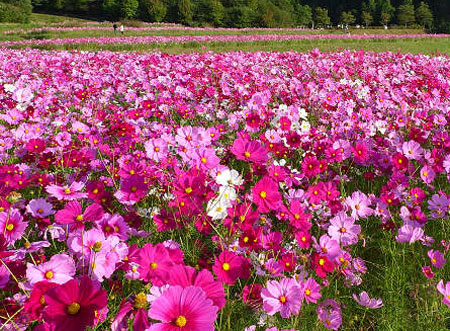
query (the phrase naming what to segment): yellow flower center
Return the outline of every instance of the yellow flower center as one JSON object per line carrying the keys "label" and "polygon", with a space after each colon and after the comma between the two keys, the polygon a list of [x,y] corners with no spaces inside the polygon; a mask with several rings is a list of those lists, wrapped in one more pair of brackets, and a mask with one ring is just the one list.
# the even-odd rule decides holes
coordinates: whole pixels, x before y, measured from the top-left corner
{"label": "yellow flower center", "polygon": [[322,259],[319,259],[319,265],[323,266],[325,263],[324,259],[320,258]]}
{"label": "yellow flower center", "polygon": [[137,294],[134,301],[134,306],[139,309],[140,308],[146,308],[147,304],[147,300],[146,295],[144,292],[141,292]]}
{"label": "yellow flower center", "polygon": [[75,302],[74,302],[67,306],[67,311],[69,315],[75,315],[79,312],[80,308],[81,308],[79,303]]}
{"label": "yellow flower center", "polygon": [[340,230],[341,233],[345,233],[346,231],[346,230],[343,226]]}
{"label": "yellow flower center", "polygon": [[286,297],[284,296],[280,296],[279,300],[280,300],[281,303],[285,303],[286,301]]}
{"label": "yellow flower center", "polygon": [[177,317],[175,321],[175,325],[179,327],[184,327],[186,325],[187,321],[185,316],[181,315]]}
{"label": "yellow flower center", "polygon": [[52,271],[47,271],[45,275],[45,278],[49,279],[53,278],[54,275]]}
{"label": "yellow flower center", "polygon": [[192,193],[193,189],[191,187],[187,187],[185,190],[185,193],[189,194]]}
{"label": "yellow flower center", "polygon": [[83,215],[79,215],[76,217],[76,221],[82,221],[83,219]]}
{"label": "yellow flower center", "polygon": [[70,194],[71,192],[70,188],[66,188],[64,191],[65,194]]}
{"label": "yellow flower center", "polygon": [[245,152],[244,155],[247,159],[248,158],[252,155],[248,152]]}
{"label": "yellow flower center", "polygon": [[224,264],[223,262],[222,268],[225,272],[226,271],[230,270],[230,265],[229,264],[225,262]]}
{"label": "yellow flower center", "polygon": [[98,189],[94,189],[92,192],[95,194],[99,193],[98,192]]}
{"label": "yellow flower center", "polygon": [[305,295],[309,296],[311,293],[310,289],[306,289],[305,291]]}
{"label": "yellow flower center", "polygon": [[6,228],[7,231],[13,231],[14,227],[14,225],[10,223],[10,224],[7,225]]}
{"label": "yellow flower center", "polygon": [[208,160],[204,157],[202,157],[201,160],[202,163],[206,163],[207,161]]}
{"label": "yellow flower center", "polygon": [[41,305],[43,305],[47,302],[45,302],[45,298],[44,295],[41,295],[40,300],[39,301]]}
{"label": "yellow flower center", "polygon": [[154,270],[155,269],[157,268],[158,264],[156,262],[152,262],[150,265],[150,268]]}
{"label": "yellow flower center", "polygon": [[133,186],[132,185],[131,190],[132,192],[136,192],[137,191],[137,187]]}
{"label": "yellow flower center", "polygon": [[267,193],[265,191],[261,191],[260,193],[260,197],[264,199],[265,197],[266,199]]}

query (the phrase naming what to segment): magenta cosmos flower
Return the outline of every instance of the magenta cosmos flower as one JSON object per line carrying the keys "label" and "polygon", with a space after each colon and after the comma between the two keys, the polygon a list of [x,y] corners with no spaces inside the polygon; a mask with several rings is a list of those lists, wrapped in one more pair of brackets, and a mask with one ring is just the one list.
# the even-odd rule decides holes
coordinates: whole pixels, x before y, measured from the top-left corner
{"label": "magenta cosmos flower", "polygon": [[433,266],[437,268],[441,268],[445,265],[446,261],[446,260],[444,257],[443,253],[438,250],[429,250],[427,254]]}
{"label": "magenta cosmos flower", "polygon": [[245,140],[241,138],[237,138],[234,142],[231,148],[231,152],[235,155],[237,159],[247,161],[258,163],[262,163],[266,162],[268,157],[266,149],[257,141],[251,141]]}
{"label": "magenta cosmos flower", "polygon": [[154,247],[151,243],[147,243],[139,252],[138,262],[139,264],[139,272],[142,279],[147,282],[152,280],[152,282],[164,279],[165,280],[169,277],[169,270],[173,263],[169,255],[168,249],[161,243],[157,244]]}
{"label": "magenta cosmos flower", "polygon": [[278,190],[278,186],[273,180],[266,176],[256,183],[252,190],[253,202],[258,205],[258,212],[265,213],[274,210],[278,209],[281,203],[281,196]]}
{"label": "magenta cosmos flower", "polygon": [[93,327],[96,315],[101,314],[106,309],[107,301],[107,295],[106,291],[100,288],[99,283],[91,280],[88,276],[84,276],[80,281],[73,279],[48,291],[44,296],[45,301],[47,304],[43,312],[44,320],[50,325],[52,330],[77,331],[85,330],[86,327]]}
{"label": "magenta cosmos flower", "polygon": [[273,315],[279,311],[283,318],[288,318],[292,314],[297,314],[301,308],[302,294],[300,288],[294,280],[290,278],[282,278],[279,283],[277,280],[268,281],[266,288],[262,289],[261,294],[264,309],[269,315]]}
{"label": "magenta cosmos flower", "polygon": [[9,211],[3,212],[0,213],[0,234],[2,234],[6,240],[7,244],[14,244],[15,241],[21,238],[28,224],[27,222],[23,222],[23,218],[18,210],[13,208]]}
{"label": "magenta cosmos flower", "polygon": [[46,186],[46,191],[52,196],[59,200],[67,200],[69,201],[88,197],[86,193],[79,192],[84,188],[84,184],[76,181],[68,186],[59,186],[54,184]]}
{"label": "magenta cosmos flower", "polygon": [[238,256],[234,252],[228,251],[222,251],[220,255],[215,259],[215,263],[212,268],[217,277],[218,280],[230,285],[233,285],[238,277],[244,278],[248,278],[249,274],[249,265],[244,257]]}
{"label": "magenta cosmos flower", "polygon": [[114,195],[120,203],[127,205],[132,205],[136,203],[142,199],[147,194],[148,186],[144,181],[144,178],[137,176],[132,176],[122,180],[121,187]]}
{"label": "magenta cosmos flower", "polygon": [[56,254],[47,262],[37,265],[32,264],[28,262],[26,272],[27,278],[31,285],[41,281],[47,281],[59,284],[63,284],[72,279],[75,274],[76,270],[75,264],[71,257],[67,255],[63,254]]}
{"label": "magenta cosmos flower", "polygon": [[104,212],[102,207],[96,203],[89,205],[83,213],[81,205],[78,201],[72,201],[67,203],[64,209],[58,211],[55,216],[55,222],[59,224],[67,224],[71,225],[71,229],[84,229],[85,225],[85,222],[94,222],[102,219]]}
{"label": "magenta cosmos flower", "polygon": [[203,331],[214,330],[214,321],[216,320],[218,308],[214,306],[212,301],[206,298],[206,294],[200,287],[194,286],[189,286],[185,288],[178,286],[170,286],[162,295],[153,302],[149,313],[149,317],[156,320],[162,321],[162,323],[157,323],[150,326],[149,331],[171,331],[180,330]]}

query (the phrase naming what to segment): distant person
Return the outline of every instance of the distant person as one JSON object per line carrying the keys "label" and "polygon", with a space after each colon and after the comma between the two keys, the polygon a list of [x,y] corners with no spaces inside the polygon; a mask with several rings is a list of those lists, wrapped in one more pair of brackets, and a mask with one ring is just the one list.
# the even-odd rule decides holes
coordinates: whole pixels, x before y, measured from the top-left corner
{"label": "distant person", "polygon": [[113,23],[114,34],[116,35],[117,33],[117,29],[118,27],[116,23]]}
{"label": "distant person", "polygon": [[123,35],[124,33],[124,28],[123,24],[121,24],[119,29],[121,34]]}

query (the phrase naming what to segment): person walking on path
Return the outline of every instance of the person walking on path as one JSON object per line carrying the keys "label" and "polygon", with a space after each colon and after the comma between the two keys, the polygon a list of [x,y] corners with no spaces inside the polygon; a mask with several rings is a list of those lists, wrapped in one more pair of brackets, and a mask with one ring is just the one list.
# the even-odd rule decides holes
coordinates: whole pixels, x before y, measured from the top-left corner
{"label": "person walking on path", "polygon": [[120,28],[120,32],[123,36],[124,32],[124,28],[123,24],[121,24],[119,30]]}
{"label": "person walking on path", "polygon": [[113,23],[114,34],[116,35],[117,33],[117,24],[115,23]]}

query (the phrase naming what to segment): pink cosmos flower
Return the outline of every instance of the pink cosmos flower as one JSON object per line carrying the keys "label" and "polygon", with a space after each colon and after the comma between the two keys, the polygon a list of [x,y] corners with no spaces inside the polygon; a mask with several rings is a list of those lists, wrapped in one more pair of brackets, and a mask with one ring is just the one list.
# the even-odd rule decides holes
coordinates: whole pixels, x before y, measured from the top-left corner
{"label": "pink cosmos flower", "polygon": [[278,312],[280,312],[282,318],[289,318],[291,314],[297,314],[301,308],[302,294],[300,288],[294,280],[290,278],[282,278],[279,283],[277,280],[268,281],[266,287],[262,289],[261,294],[263,301],[263,306],[268,315],[273,315]]}
{"label": "pink cosmos flower", "polygon": [[52,330],[77,331],[84,330],[85,328],[94,326],[96,315],[101,315],[106,308],[107,302],[107,294],[105,290],[101,289],[99,283],[91,280],[88,276],[84,276],[80,281],[73,279],[48,291],[44,296],[47,305],[43,312],[44,319],[50,326]]}
{"label": "pink cosmos flower", "polygon": [[144,145],[146,152],[147,157],[155,161],[155,162],[159,162],[166,158],[168,154],[169,150],[167,141],[163,139],[159,138],[155,138],[157,139],[152,139],[146,142]]}
{"label": "pink cosmos flower", "polygon": [[419,143],[414,140],[409,140],[411,141],[405,142],[403,143],[402,147],[402,151],[406,158],[410,159],[411,160],[419,160],[421,157],[424,151],[421,147]]}
{"label": "pink cosmos flower", "polygon": [[42,281],[34,284],[30,297],[25,301],[24,306],[24,310],[29,314],[32,319],[39,320],[41,319],[41,315],[43,310],[47,304],[44,296],[47,291],[58,286],[58,284],[46,281]]}
{"label": "pink cosmos flower", "polygon": [[359,305],[373,309],[375,309],[379,308],[383,306],[382,300],[380,299],[371,299],[367,293],[367,292],[364,291],[360,293],[359,297],[355,294],[352,295],[355,300],[356,301],[357,301]]}
{"label": "pink cosmos flower", "polygon": [[54,197],[59,200],[65,200],[69,201],[88,197],[87,196],[87,193],[80,192],[84,187],[83,183],[75,181],[68,186],[59,186],[54,184],[46,186],[46,190],[50,195],[50,196]]}
{"label": "pink cosmos flower", "polygon": [[371,203],[370,199],[363,193],[359,191],[357,191],[352,193],[351,197],[347,197],[345,201],[352,211],[351,216],[356,220],[370,216],[373,212],[373,210],[369,207]]}
{"label": "pink cosmos flower", "polygon": [[174,264],[170,258],[168,250],[162,243],[156,244],[155,246],[148,242],[139,252],[139,256],[136,262],[139,263],[139,272],[142,279],[147,282],[152,281],[155,285],[159,285],[160,281],[165,281],[168,279],[170,267]]}
{"label": "pink cosmos flower", "polygon": [[366,144],[361,142],[358,142],[352,149],[353,156],[355,161],[359,163],[364,163],[369,157],[369,150]]}
{"label": "pink cosmos flower", "polygon": [[64,209],[58,211],[55,215],[55,222],[59,224],[67,224],[71,225],[71,230],[84,229],[86,222],[94,222],[100,220],[103,216],[104,211],[100,205],[95,203],[90,205],[86,208],[83,213],[81,205],[78,201],[71,201],[66,204]]}
{"label": "pink cosmos flower", "polygon": [[444,297],[442,301],[445,304],[450,307],[450,282],[446,282],[445,286],[444,283],[442,279],[441,279],[437,286],[437,289]]}
{"label": "pink cosmos flower", "polygon": [[300,290],[302,294],[302,296],[306,301],[308,303],[317,303],[317,300],[321,298],[320,288],[321,290],[321,288],[314,278],[307,278],[309,279],[305,282],[301,282],[300,285]]}
{"label": "pink cosmos flower", "polygon": [[229,251],[222,251],[219,256],[215,258],[215,263],[212,268],[214,273],[217,275],[218,280],[230,285],[233,285],[239,277],[243,278],[247,278],[248,271],[248,267],[245,258],[237,255],[233,252]]}
{"label": "pink cosmos flower", "polygon": [[423,229],[418,227],[414,227],[411,225],[404,225],[398,230],[398,234],[395,239],[399,242],[407,242],[411,244],[414,242],[422,239],[424,235],[424,231]]}
{"label": "pink cosmos flower", "polygon": [[245,140],[241,138],[237,138],[234,142],[231,148],[231,152],[235,155],[237,159],[247,161],[258,163],[265,163],[268,157],[266,149],[257,141],[253,141]]}
{"label": "pink cosmos flower", "polygon": [[431,184],[434,180],[435,176],[435,173],[432,167],[430,167],[427,165],[426,165],[421,169],[420,174],[420,176],[423,181],[427,184]]}
{"label": "pink cosmos flower", "polygon": [[299,200],[294,200],[290,203],[289,210],[289,216],[290,224],[297,229],[303,231],[309,231],[312,225],[309,221],[311,217],[311,214],[306,214]]}
{"label": "pink cosmos flower", "polygon": [[28,280],[32,285],[38,282],[43,281],[47,281],[59,284],[63,284],[72,279],[76,272],[76,268],[73,259],[67,255],[63,254],[57,254],[53,255],[49,261],[38,265],[27,263],[27,267],[26,274]]}
{"label": "pink cosmos flower", "polygon": [[443,268],[444,264],[445,266],[446,260],[443,254],[438,250],[429,250],[427,254],[433,266],[437,268]]}
{"label": "pink cosmos flower", "polygon": [[196,165],[199,169],[204,171],[216,168],[219,164],[220,160],[216,155],[214,150],[209,148],[201,148],[197,150],[196,150],[193,156]]}
{"label": "pink cosmos flower", "polygon": [[301,166],[302,170],[306,177],[310,178],[314,177],[318,174],[320,173],[320,163],[315,156],[308,156],[304,158],[304,159]]}
{"label": "pink cosmos flower", "polygon": [[154,301],[149,311],[149,317],[163,322],[151,325],[148,331],[173,331],[178,330],[207,331],[213,331],[218,309],[209,298],[208,300],[205,293],[200,287],[194,286],[189,286],[184,288],[180,286],[170,286],[159,298]]}
{"label": "pink cosmos flower", "polygon": [[358,242],[358,236],[361,231],[360,225],[355,224],[355,220],[353,218],[349,217],[343,212],[339,212],[337,216],[333,217],[330,221],[330,225],[328,229],[328,233],[331,237],[333,239],[341,243],[342,246],[346,246],[354,244]]}
{"label": "pink cosmos flower", "polygon": [[342,323],[342,315],[341,310],[339,304],[335,300],[331,299],[327,299],[321,302],[317,308],[317,313],[320,320],[326,328],[333,330],[338,330]]}
{"label": "pink cosmos flower", "polygon": [[52,204],[47,202],[46,200],[42,198],[37,198],[39,199],[35,199],[31,200],[27,206],[27,210],[33,217],[40,218],[45,218],[53,214],[54,214],[54,210],[52,208]]}
{"label": "pink cosmos flower", "polygon": [[219,310],[226,304],[224,288],[220,281],[215,281],[213,276],[210,271],[204,269],[197,273],[194,268],[188,266],[182,265],[174,265],[170,270],[170,274],[168,282],[171,286],[177,285],[181,286],[185,288],[192,285],[200,288],[206,293],[206,298],[212,300],[213,305],[217,306]]}
{"label": "pink cosmos flower", "polygon": [[121,187],[114,195],[120,203],[127,205],[133,205],[141,200],[147,194],[148,186],[144,181],[144,178],[137,176],[132,176],[122,180]]}
{"label": "pink cosmos flower", "polygon": [[278,186],[273,180],[266,176],[256,183],[256,185],[252,188],[252,192],[253,202],[258,205],[258,209],[261,213],[265,213],[270,211],[275,210],[280,206],[281,202],[281,195],[278,190]]}
{"label": "pink cosmos flower", "polygon": [[103,215],[100,221],[97,222],[97,226],[102,230],[106,237],[113,235],[113,236],[117,236],[122,240],[128,240],[128,233],[130,229],[129,225],[125,221],[121,215],[117,214],[112,215],[108,213]]}
{"label": "pink cosmos flower", "polygon": [[27,222],[23,222],[23,217],[17,209],[13,208],[8,211],[0,213],[0,234],[2,234],[6,240],[7,244],[13,244],[22,237],[28,224]]}
{"label": "pink cosmos flower", "polygon": [[422,271],[426,278],[430,279],[434,278],[434,274],[430,266],[424,266],[423,268],[422,266]]}

